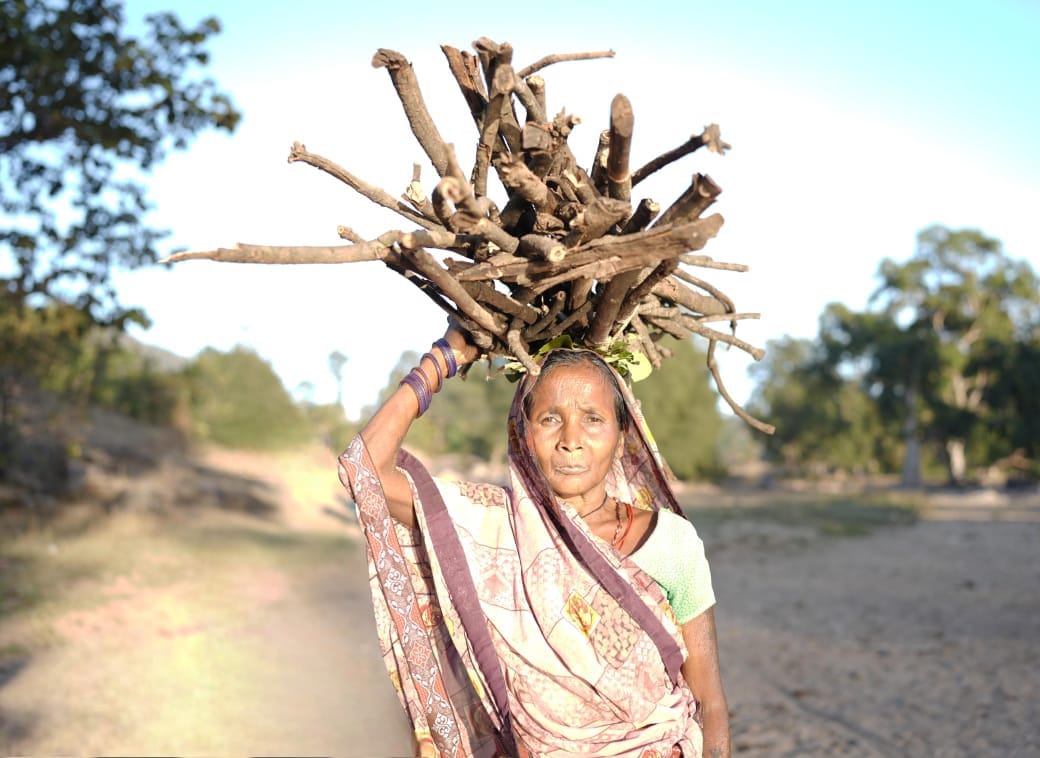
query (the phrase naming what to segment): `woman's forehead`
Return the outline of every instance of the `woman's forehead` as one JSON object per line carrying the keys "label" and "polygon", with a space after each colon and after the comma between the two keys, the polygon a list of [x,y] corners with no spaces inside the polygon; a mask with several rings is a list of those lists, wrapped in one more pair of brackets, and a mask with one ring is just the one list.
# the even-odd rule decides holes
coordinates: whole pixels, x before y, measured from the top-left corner
{"label": "woman's forehead", "polygon": [[537,403],[541,399],[558,401],[572,396],[576,399],[580,397],[587,401],[598,400],[613,404],[613,393],[606,377],[596,368],[587,364],[556,366],[549,371],[541,375],[531,392],[531,401]]}

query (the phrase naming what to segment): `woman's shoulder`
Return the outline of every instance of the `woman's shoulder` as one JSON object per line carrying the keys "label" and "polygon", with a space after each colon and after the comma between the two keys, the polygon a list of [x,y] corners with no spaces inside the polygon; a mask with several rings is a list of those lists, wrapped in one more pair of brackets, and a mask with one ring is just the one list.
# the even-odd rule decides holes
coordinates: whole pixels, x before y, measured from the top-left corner
{"label": "woman's shoulder", "polygon": [[442,487],[452,488],[465,499],[476,505],[505,508],[509,499],[509,491],[503,486],[487,482],[474,482],[459,480],[438,480]]}
{"label": "woman's shoulder", "polygon": [[695,525],[683,514],[677,513],[668,508],[660,508],[658,512],[658,522],[656,528],[672,536],[675,541],[695,540],[700,541]]}

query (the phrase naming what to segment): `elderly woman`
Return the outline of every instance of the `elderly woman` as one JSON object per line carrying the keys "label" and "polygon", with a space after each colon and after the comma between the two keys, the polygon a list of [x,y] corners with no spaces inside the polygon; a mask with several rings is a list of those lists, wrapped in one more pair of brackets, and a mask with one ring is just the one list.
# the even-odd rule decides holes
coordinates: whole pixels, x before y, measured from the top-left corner
{"label": "elderly woman", "polygon": [[656,758],[730,755],[728,710],[719,671],[710,576],[701,540],[678,506],[640,412],[622,378],[592,350],[556,350],[546,355],[538,376],[527,375],[517,389],[508,421],[510,481],[508,486],[435,480],[401,446],[411,423],[427,409],[436,390],[479,353],[460,330],[450,327],[380,408],[340,458],[340,477],[354,498],[366,538],[376,620],[386,666],[414,728],[418,756],[626,756]]}

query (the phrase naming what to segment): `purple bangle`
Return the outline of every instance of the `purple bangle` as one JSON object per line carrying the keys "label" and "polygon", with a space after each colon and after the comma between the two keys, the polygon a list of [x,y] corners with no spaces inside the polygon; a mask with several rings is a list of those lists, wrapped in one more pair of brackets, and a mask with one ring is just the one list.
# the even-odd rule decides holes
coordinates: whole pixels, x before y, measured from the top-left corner
{"label": "purple bangle", "polygon": [[419,414],[420,418],[428,409],[432,400],[432,392],[425,374],[419,368],[414,368],[402,379],[401,384],[408,384],[415,394],[419,405]]}
{"label": "purple bangle", "polygon": [[452,378],[457,374],[458,366],[453,350],[445,338],[441,338],[433,343],[433,347],[438,348],[444,358],[448,371],[447,378]]}
{"label": "purple bangle", "polygon": [[436,369],[437,385],[433,390],[433,392],[437,392],[442,388],[444,380],[441,374],[441,367],[435,355],[430,352],[426,352],[420,360],[420,366],[423,359],[429,359],[434,365]]}

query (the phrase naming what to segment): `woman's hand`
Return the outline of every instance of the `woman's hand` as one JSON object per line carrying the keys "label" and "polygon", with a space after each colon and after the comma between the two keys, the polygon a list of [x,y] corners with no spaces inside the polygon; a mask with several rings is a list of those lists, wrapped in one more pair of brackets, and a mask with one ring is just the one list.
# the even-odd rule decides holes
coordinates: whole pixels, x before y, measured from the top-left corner
{"label": "woman's hand", "polygon": [[481,351],[472,341],[468,332],[461,328],[454,319],[450,319],[448,328],[443,337],[453,349],[459,369],[471,363],[479,358]]}

